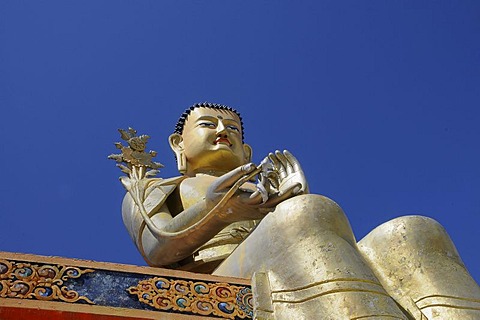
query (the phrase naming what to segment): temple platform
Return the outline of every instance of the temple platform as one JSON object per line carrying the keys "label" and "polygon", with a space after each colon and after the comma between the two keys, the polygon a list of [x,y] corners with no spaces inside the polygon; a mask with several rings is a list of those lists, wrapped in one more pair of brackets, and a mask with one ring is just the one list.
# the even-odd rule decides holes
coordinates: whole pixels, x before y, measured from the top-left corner
{"label": "temple platform", "polygon": [[253,319],[252,290],[248,279],[231,278],[164,269],[73,259],[4,252],[0,252],[0,320],[94,320],[167,319],[185,320],[206,319]]}

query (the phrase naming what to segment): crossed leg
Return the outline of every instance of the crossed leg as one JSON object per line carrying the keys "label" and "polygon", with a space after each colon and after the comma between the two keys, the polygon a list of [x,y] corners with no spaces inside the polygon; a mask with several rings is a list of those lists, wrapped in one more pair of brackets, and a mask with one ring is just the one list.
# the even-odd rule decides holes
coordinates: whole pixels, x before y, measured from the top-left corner
{"label": "crossed leg", "polygon": [[253,278],[254,294],[257,301],[256,311],[258,316],[262,312],[262,318],[281,319],[409,319],[385,290],[358,250],[353,234],[346,216],[338,205],[329,199],[318,195],[302,195],[287,200],[278,205],[275,211],[266,216],[258,226],[217,269],[214,274],[234,277]]}
{"label": "crossed leg", "polygon": [[392,220],[376,228],[357,244],[359,249],[386,290],[397,302],[410,311],[418,313],[420,312],[430,320],[447,320],[456,319],[469,320],[480,319],[480,288],[467,271],[452,241],[442,226],[434,220],[426,217],[416,216],[408,216]]}

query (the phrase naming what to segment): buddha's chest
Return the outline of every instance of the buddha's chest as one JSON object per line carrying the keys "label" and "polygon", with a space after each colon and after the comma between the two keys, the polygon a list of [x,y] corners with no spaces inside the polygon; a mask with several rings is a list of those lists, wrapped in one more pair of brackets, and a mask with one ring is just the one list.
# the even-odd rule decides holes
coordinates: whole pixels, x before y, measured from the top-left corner
{"label": "buddha's chest", "polygon": [[[205,199],[208,189],[210,186],[218,177],[211,176],[207,175],[197,175],[197,176],[183,180],[179,186],[180,196],[183,208],[186,209],[199,202]],[[248,182],[243,184],[238,191],[239,193],[244,192],[251,193],[255,191],[256,189],[253,183]]]}
{"label": "buddha's chest", "polygon": [[182,204],[183,208],[186,209],[199,202],[205,199],[206,194],[209,187],[217,177],[204,175],[185,179],[181,182],[179,190],[180,192],[180,197]]}

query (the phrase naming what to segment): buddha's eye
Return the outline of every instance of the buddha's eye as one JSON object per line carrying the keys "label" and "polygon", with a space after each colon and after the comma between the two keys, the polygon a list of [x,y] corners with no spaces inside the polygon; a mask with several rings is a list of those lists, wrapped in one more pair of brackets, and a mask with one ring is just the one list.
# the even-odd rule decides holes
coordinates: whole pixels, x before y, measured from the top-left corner
{"label": "buddha's eye", "polygon": [[239,132],[239,128],[233,125],[228,125],[227,128],[234,131]]}
{"label": "buddha's eye", "polygon": [[215,124],[211,122],[203,122],[199,123],[199,126],[203,127],[214,128],[215,128]]}

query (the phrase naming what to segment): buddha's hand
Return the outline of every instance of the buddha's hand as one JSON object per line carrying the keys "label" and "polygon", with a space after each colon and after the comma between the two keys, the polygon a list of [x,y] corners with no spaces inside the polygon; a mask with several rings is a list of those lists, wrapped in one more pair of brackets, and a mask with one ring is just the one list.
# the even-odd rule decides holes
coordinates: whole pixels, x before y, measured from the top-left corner
{"label": "buddha's hand", "polygon": [[308,184],[303,171],[297,159],[288,151],[284,149],[283,153],[277,150],[275,153],[269,153],[268,157],[265,158],[264,162],[270,160],[273,165],[271,169],[272,174],[268,175],[269,188],[265,188],[270,192],[269,200],[272,201],[278,198],[283,200],[286,193],[292,196],[301,194],[308,193]]}
{"label": "buddha's hand", "polygon": [[262,195],[257,192],[250,192],[239,188],[246,183],[260,171],[252,162],[241,166],[217,178],[208,188],[205,199],[209,210],[215,210],[220,219],[231,222],[237,221],[263,218],[266,212],[260,209],[262,202]]}
{"label": "buddha's hand", "polygon": [[132,197],[134,201],[137,205],[142,204],[145,199],[147,186],[152,179],[144,178],[143,171],[141,170],[145,168],[139,168],[135,166],[132,166],[131,171],[128,177],[124,176],[120,177],[120,181],[127,191]]}

